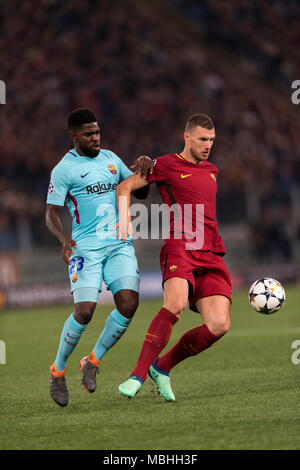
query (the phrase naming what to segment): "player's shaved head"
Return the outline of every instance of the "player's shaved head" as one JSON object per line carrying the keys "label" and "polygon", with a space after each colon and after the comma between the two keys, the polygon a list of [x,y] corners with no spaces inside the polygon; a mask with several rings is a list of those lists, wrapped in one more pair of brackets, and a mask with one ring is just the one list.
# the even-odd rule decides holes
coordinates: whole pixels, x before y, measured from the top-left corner
{"label": "player's shaved head", "polygon": [[211,118],[207,115],[198,113],[190,117],[187,122],[185,130],[186,133],[189,133],[193,132],[196,127],[199,126],[205,129],[211,130],[214,129],[214,124]]}
{"label": "player's shaved head", "polygon": [[75,131],[79,129],[82,125],[97,122],[97,118],[95,116],[93,112],[87,109],[76,109],[69,114],[68,119],[68,127],[69,131]]}

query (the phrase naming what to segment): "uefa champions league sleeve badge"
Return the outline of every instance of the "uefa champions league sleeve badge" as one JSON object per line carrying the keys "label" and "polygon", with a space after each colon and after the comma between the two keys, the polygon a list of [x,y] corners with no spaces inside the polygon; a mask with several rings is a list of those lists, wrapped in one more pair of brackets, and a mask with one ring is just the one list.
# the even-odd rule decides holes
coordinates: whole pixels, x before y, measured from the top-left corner
{"label": "uefa champions league sleeve badge", "polygon": [[54,185],[52,181],[50,181],[48,188],[48,195],[51,195],[54,191]]}

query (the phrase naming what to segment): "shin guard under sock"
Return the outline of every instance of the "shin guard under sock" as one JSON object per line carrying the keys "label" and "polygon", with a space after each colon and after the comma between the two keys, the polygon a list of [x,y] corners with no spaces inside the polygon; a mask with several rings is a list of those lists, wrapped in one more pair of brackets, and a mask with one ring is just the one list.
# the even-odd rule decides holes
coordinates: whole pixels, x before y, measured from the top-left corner
{"label": "shin guard under sock", "polygon": [[107,318],[105,326],[93,350],[96,360],[100,361],[110,348],[114,346],[124,333],[127,329],[132,319],[131,318],[127,318],[120,314],[118,310],[114,309]]}
{"label": "shin guard under sock", "polygon": [[55,362],[58,371],[62,371],[65,367],[68,358],[75,348],[79,341],[81,336],[86,329],[87,325],[83,325],[77,322],[74,317],[74,313],[72,313],[67,319],[64,325],[61,335],[60,342]]}
{"label": "shin guard under sock", "polygon": [[142,381],[146,379],[148,370],[156,358],[167,344],[170,338],[174,324],[178,321],[178,317],[174,314],[163,307],[154,318],[151,323],[147,332],[145,338],[135,369],[131,372],[131,377],[136,377]]}

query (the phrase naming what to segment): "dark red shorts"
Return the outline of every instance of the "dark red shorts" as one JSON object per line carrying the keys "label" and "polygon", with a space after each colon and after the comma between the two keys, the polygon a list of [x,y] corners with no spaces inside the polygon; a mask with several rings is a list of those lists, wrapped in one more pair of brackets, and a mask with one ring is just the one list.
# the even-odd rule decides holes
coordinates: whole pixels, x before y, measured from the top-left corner
{"label": "dark red shorts", "polygon": [[199,299],[213,295],[225,295],[231,302],[232,294],[232,289],[230,275],[223,258],[215,253],[198,250],[187,250],[180,244],[176,245],[163,245],[160,255],[160,262],[163,282],[173,277],[180,277],[188,280],[190,287],[189,303],[191,310],[196,311],[194,304]]}

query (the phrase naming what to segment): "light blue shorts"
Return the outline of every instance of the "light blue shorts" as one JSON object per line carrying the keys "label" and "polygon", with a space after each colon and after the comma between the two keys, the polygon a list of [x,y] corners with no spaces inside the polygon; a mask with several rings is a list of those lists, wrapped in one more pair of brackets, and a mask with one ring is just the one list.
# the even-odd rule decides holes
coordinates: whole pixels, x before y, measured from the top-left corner
{"label": "light blue shorts", "polygon": [[69,268],[69,275],[71,290],[74,295],[74,302],[87,301],[92,301],[97,302],[98,294],[102,289],[102,282],[104,281],[108,290],[111,290],[113,296],[118,290],[125,289],[130,289],[139,292],[139,273],[137,261],[134,248],[131,244],[123,243],[116,246],[111,246],[96,250],[89,250],[75,249],[71,261]]}

